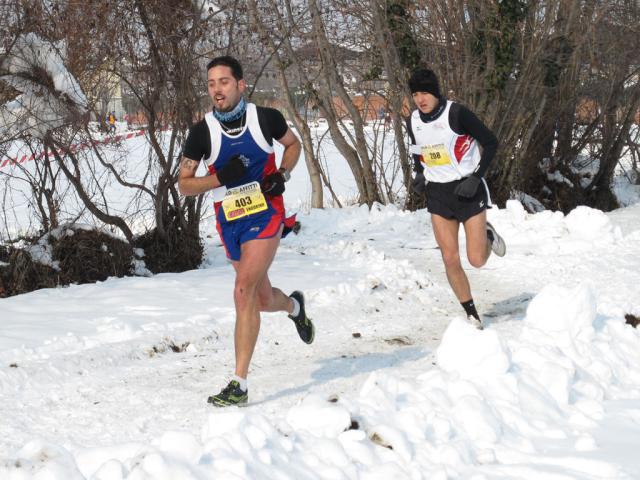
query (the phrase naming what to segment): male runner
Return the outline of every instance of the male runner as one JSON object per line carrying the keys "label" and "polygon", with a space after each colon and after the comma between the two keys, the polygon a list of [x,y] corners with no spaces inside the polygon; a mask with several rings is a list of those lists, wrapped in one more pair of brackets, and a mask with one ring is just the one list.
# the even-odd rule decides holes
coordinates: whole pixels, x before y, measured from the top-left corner
{"label": "male runner", "polygon": [[407,124],[412,146],[416,174],[411,187],[418,193],[427,193],[427,210],[431,213],[432,225],[436,241],[440,248],[448,280],[455,294],[465,311],[468,321],[482,329],[482,322],[473,301],[468,279],[461,265],[458,240],[459,226],[463,225],[466,237],[467,258],[472,266],[479,268],[485,264],[492,250],[499,256],[504,256],[506,252],[504,241],[486,220],[486,209],[492,206],[484,176],[497,150],[498,142],[494,134],[468,109],[443,97],[435,73],[428,69],[416,69],[409,78],[409,87],[417,109],[412,112]]}
{"label": "male runner", "polygon": [[[234,295],[236,318],[234,342],[236,359],[235,376],[221,392],[208,398],[208,402],[216,406],[238,405],[248,402],[247,374],[260,328],[260,312],[286,311],[294,322],[301,340],[310,345],[314,339],[314,324],[306,317],[303,293],[296,290],[288,297],[279,289],[273,287],[267,274],[284,231],[293,227],[294,218],[286,218],[282,195],[291,171],[297,163],[301,149],[300,143],[279,111],[247,103],[243,96],[246,86],[241,65],[234,57],[223,56],[214,58],[207,66],[208,92],[213,102],[213,111],[206,114],[204,119],[191,128],[184,147],[178,182],[181,193],[185,195],[197,195],[213,189],[217,229],[227,254],[236,272]],[[276,168],[273,139],[285,146],[280,168]],[[196,177],[196,171],[201,158],[208,168],[208,176]]]}

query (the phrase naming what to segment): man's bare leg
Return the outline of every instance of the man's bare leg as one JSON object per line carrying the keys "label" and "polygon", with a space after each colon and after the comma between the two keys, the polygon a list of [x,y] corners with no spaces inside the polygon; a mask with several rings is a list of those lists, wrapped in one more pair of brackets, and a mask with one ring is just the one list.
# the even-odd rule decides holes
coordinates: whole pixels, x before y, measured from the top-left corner
{"label": "man's bare leg", "polygon": [[258,301],[259,311],[264,312],[269,312],[286,311],[289,315],[293,310],[293,300],[278,288],[272,286],[267,273],[265,275],[258,285]]}
{"label": "man's bare leg", "polygon": [[466,220],[463,224],[465,230],[467,257],[470,264],[478,269],[483,266],[489,258],[491,251],[491,246],[487,237],[486,214],[486,210],[483,211]]}
{"label": "man's bare leg", "polygon": [[297,331],[302,341],[308,344],[312,343],[315,335],[315,327],[312,321],[306,315],[303,292],[295,291],[288,296],[284,294],[281,290],[272,286],[269,279],[268,275],[265,275],[258,288],[258,307],[261,312],[270,312],[283,311],[287,312],[290,319],[294,322]]}
{"label": "man's bare leg", "polygon": [[[271,238],[251,240],[243,244],[241,248],[241,259],[233,264],[236,271],[236,278],[234,292],[234,299],[236,310],[235,340],[236,375],[242,378],[247,378],[249,366],[257,340],[260,327],[260,309],[258,292],[261,284],[268,280],[267,273],[275,255],[280,241],[280,234]],[[285,301],[277,295],[275,302],[277,304]]]}
{"label": "man's bare leg", "polygon": [[460,223],[454,219],[448,219],[432,213],[431,217],[434,234],[437,243],[440,248],[445,268],[448,281],[458,300],[462,303],[467,301],[472,298],[468,279],[461,265],[459,250],[458,233]]}

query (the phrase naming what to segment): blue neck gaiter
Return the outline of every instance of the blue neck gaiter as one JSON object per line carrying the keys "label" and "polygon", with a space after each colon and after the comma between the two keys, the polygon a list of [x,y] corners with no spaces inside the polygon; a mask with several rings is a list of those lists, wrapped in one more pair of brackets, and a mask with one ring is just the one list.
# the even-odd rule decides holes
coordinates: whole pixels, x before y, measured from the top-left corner
{"label": "blue neck gaiter", "polygon": [[237,120],[243,116],[246,111],[247,104],[243,96],[240,101],[231,111],[225,112],[219,112],[214,107],[213,112],[214,117],[219,121],[228,123]]}

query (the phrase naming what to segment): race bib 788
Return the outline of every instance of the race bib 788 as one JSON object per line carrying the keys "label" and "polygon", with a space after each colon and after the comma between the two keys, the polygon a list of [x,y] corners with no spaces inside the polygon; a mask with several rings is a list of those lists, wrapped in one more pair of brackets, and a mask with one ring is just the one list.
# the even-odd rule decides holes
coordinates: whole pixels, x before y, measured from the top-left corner
{"label": "race bib 788", "polygon": [[447,151],[444,144],[436,144],[434,145],[425,145],[421,147],[422,162],[428,167],[435,167],[447,165],[451,164],[451,160]]}

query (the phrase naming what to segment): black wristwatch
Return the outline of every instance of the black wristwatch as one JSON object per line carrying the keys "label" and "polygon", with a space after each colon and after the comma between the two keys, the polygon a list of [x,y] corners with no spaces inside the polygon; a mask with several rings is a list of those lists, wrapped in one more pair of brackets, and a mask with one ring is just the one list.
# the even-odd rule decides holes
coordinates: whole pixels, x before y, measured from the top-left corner
{"label": "black wristwatch", "polygon": [[290,178],[290,173],[286,168],[282,167],[280,167],[278,171],[282,174],[283,177],[285,182],[288,182]]}

